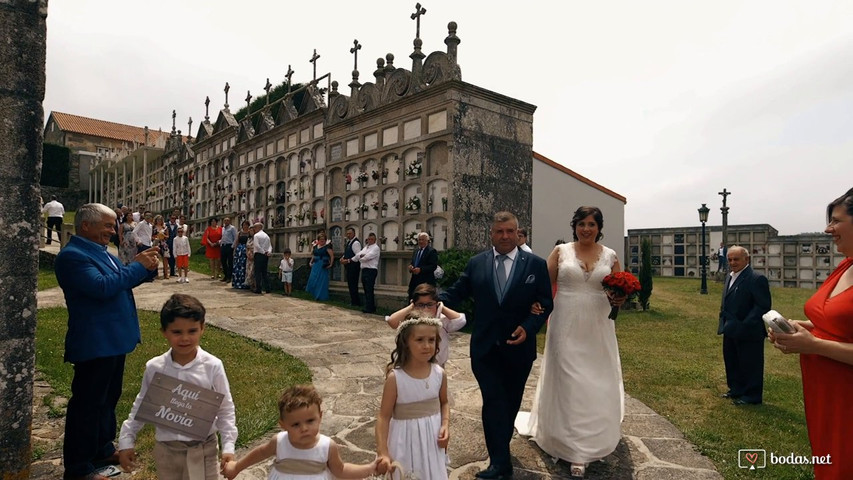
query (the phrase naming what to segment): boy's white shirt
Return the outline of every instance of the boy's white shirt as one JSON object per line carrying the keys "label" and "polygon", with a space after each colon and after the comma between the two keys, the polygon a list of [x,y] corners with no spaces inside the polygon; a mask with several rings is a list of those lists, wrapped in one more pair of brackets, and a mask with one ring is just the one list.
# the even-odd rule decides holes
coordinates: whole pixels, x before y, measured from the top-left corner
{"label": "boy's white shirt", "polygon": [[286,272],[293,271],[294,259],[292,258],[288,259],[284,258],[282,258],[279,268],[282,272]]}
{"label": "boy's white shirt", "polygon": [[178,236],[173,239],[173,245],[172,252],[176,257],[180,255],[184,255],[191,256],[191,250],[189,242],[188,237],[184,236]]}
{"label": "boy's white shirt", "polygon": [[[150,359],[146,364],[140,391],[135,400],[127,420],[122,423],[119,438],[119,450],[133,448],[138,432],[146,423],[134,419],[155,373],[161,373],[225,394],[216,419],[211,426],[210,435],[219,430],[222,446],[222,454],[235,453],[235,445],[238,433],[236,425],[235,409],[224,367],[221,360],[199,347],[195,359],[183,366],[173,361],[171,357],[171,349],[162,355]],[[160,441],[196,441],[197,439],[155,425],[155,440]]]}

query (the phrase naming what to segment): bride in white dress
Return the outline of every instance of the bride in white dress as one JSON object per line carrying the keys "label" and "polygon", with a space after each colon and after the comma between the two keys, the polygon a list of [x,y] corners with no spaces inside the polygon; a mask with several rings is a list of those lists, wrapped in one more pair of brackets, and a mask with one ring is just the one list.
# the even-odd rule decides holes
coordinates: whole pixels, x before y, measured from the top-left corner
{"label": "bride in white dress", "polygon": [[[581,207],[574,214],[572,225],[575,242],[556,246],[548,258],[548,267],[552,282],[557,284],[554,308],[548,324],[545,349],[531,413],[520,412],[516,420],[516,427],[521,435],[528,435],[550,456],[570,462],[572,477],[584,477],[586,464],[602,459],[614,451],[621,437],[620,427],[624,412],[624,391],[614,321],[608,318],[612,303],[600,284],[606,275],[622,270],[614,251],[597,243],[603,223],[601,211],[596,207]],[[611,301],[618,306],[624,298],[615,298]]]}

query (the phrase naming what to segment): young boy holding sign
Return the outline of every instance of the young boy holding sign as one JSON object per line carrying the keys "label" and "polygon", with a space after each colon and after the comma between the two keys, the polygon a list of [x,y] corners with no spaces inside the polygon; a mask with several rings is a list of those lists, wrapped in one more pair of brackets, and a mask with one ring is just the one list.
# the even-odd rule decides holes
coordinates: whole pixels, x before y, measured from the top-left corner
{"label": "young boy holding sign", "polygon": [[155,424],[155,443],[153,454],[158,480],[180,480],[187,477],[214,480],[219,478],[217,430],[222,438],[222,465],[234,458],[235,444],[238,434],[235,421],[235,411],[226,374],[221,360],[200,348],[199,343],[204,330],[205,308],[195,297],[183,294],[173,294],[160,311],[161,331],[171,347],[166,353],[147,361],[140,390],[127,420],[123,422],[119,438],[119,457],[122,468],[128,472],[132,470],[136,457],[134,446],[137,434],[146,422]]}

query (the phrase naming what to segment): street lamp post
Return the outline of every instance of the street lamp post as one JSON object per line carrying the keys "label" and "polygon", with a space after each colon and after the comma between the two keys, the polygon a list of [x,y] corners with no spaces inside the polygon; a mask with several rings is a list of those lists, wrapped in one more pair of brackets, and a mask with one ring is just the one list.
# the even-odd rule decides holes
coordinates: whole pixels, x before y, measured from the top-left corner
{"label": "street lamp post", "polygon": [[701,265],[701,283],[700,294],[708,294],[707,285],[706,246],[706,229],[705,225],[708,219],[709,209],[704,202],[698,210],[701,224],[702,224],[701,235],[701,255],[700,259]]}

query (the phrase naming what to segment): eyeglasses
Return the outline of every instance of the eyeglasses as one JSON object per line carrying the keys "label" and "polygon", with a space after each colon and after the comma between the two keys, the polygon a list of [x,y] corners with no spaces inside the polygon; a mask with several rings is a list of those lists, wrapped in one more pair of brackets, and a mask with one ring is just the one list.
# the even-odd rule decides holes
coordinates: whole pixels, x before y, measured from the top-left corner
{"label": "eyeglasses", "polygon": [[433,302],[429,302],[431,303],[416,303],[415,302],[414,307],[419,308],[434,308],[437,304]]}

